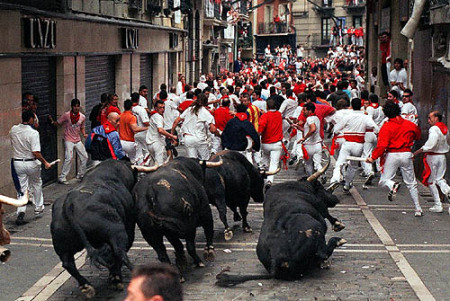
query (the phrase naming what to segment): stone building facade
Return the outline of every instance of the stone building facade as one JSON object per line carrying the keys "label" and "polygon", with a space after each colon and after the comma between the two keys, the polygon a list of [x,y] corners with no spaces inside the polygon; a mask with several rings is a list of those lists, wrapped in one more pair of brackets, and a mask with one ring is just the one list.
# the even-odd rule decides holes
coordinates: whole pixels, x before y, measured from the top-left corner
{"label": "stone building facade", "polygon": [[[82,112],[88,116],[94,106],[100,102],[100,94],[105,93],[116,93],[119,97],[119,106],[145,83],[149,88],[149,95],[153,95],[159,88],[160,83],[176,84],[178,74],[190,69],[184,53],[188,43],[187,20],[193,9],[189,2],[178,2],[178,9],[171,4],[141,0],[114,1],[92,0],[59,0],[45,1],[23,0],[0,1],[0,34],[3,38],[0,48],[0,95],[2,119],[0,130],[0,146],[4,155],[0,161],[0,166],[5,172],[5,177],[0,178],[0,193],[13,196],[14,190],[9,170],[11,148],[8,133],[12,125],[20,123],[22,93],[30,92],[39,98],[38,116],[40,120],[40,129],[42,152],[47,160],[64,159],[63,130],[51,127],[47,120],[48,114],[58,117],[70,108],[70,101],[74,98],[80,99],[82,104]],[[44,183],[56,181],[58,170],[54,169],[42,172]],[[90,121],[86,126],[90,130]]]}

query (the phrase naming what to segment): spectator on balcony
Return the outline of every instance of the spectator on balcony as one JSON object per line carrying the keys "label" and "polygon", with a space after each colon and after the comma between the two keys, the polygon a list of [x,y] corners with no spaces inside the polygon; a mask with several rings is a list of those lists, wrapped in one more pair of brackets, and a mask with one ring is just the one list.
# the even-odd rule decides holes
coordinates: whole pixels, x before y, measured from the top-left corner
{"label": "spectator on balcony", "polygon": [[333,26],[331,30],[330,39],[330,45],[335,46],[336,46],[336,41],[339,35],[337,26]]}
{"label": "spectator on balcony", "polygon": [[275,32],[277,33],[281,32],[281,19],[278,15],[277,13],[274,18],[273,23],[275,27]]}
{"label": "spectator on balcony", "polygon": [[266,45],[268,46],[265,49],[265,59],[272,59],[273,56],[272,55],[270,45]]}
{"label": "spectator on balcony", "polygon": [[362,26],[358,29],[356,29],[354,34],[355,34],[356,41],[356,45],[358,46],[362,46],[364,45],[363,41],[364,31]]}
{"label": "spectator on balcony", "polygon": [[303,55],[304,49],[303,47],[300,43],[297,47],[297,52],[296,50],[297,58],[298,59],[302,60],[303,58],[304,53]]}

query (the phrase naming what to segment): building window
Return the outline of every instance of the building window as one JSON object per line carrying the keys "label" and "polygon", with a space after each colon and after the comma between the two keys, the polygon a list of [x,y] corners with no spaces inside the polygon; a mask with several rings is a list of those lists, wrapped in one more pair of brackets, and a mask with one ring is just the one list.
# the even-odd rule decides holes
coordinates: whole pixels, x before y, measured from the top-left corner
{"label": "building window", "polygon": [[340,17],[336,18],[338,19],[337,23],[339,27],[340,25],[342,29],[343,28],[346,26],[346,17]]}
{"label": "building window", "polygon": [[322,0],[322,6],[325,7],[332,7],[332,0]]}
{"label": "building window", "polygon": [[322,18],[322,22],[321,39],[321,44],[328,44],[330,39],[331,29],[331,19],[329,18]]}
{"label": "building window", "polygon": [[353,24],[354,28],[360,28],[362,25],[362,16],[353,16]]}

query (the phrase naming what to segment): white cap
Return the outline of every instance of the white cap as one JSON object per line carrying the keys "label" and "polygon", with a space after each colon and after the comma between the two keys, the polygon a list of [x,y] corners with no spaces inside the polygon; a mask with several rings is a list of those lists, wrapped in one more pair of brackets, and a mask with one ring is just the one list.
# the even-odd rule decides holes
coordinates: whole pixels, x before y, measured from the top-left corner
{"label": "white cap", "polygon": [[201,83],[202,82],[205,82],[206,80],[206,78],[203,74],[200,78]]}

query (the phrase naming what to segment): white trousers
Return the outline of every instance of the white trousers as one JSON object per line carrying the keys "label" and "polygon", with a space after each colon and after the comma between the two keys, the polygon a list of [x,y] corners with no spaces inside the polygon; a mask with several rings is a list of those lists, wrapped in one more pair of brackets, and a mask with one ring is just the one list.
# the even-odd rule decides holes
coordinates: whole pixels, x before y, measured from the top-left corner
{"label": "white trousers", "polygon": [[71,167],[71,162],[73,158],[74,154],[74,148],[80,159],[80,168],[77,175],[77,178],[82,178],[86,171],[86,167],[88,156],[83,143],[81,141],[74,143],[69,141],[65,141],[65,157],[61,172],[59,179],[61,181],[66,181],[66,178],[70,171]]}
{"label": "white trousers", "polygon": [[[366,132],[365,137],[365,142],[363,146],[363,150],[362,157],[365,158],[369,157],[376,146],[377,142],[377,138],[374,132]],[[372,164],[373,163],[361,162],[364,172],[364,174],[369,175],[374,174]]]}
{"label": "white trousers", "polygon": [[159,142],[155,142],[151,144],[149,144],[147,145],[149,153],[153,156],[154,159],[156,164],[161,165],[165,162],[166,157],[167,153],[165,148],[165,144],[163,144]]}
{"label": "white trousers", "polygon": [[122,147],[122,148],[125,153],[129,158],[132,164],[138,164],[142,163],[143,159],[143,156],[142,151],[139,146],[136,142],[121,140],[120,140]]}
{"label": "white trousers", "polygon": [[223,150],[222,147],[221,142],[221,138],[217,136],[213,135],[211,137],[211,152],[216,153],[217,153]]}
{"label": "white trousers", "polygon": [[200,160],[208,160],[211,156],[211,152],[208,145],[207,141],[201,141],[194,136],[192,135],[186,135],[188,134],[184,135],[184,142],[186,147],[187,153],[187,157],[194,158],[196,158]]}
{"label": "white trousers", "polygon": [[[268,144],[264,142],[261,146],[262,152],[262,158],[261,163],[265,166],[269,166],[269,170],[267,171],[274,171],[279,167],[279,163],[282,151],[282,145],[281,141],[276,142]],[[267,177],[267,182],[269,182],[273,183],[274,176],[272,175]]]}
{"label": "white trousers", "polygon": [[[344,164],[348,161],[346,157],[351,156],[361,157],[363,149],[363,143],[345,141],[341,147],[337,161],[335,167],[333,171],[333,175],[330,181],[330,183],[340,182],[341,168],[343,164]],[[358,163],[354,161],[350,161],[348,166],[347,171],[344,177],[346,185],[350,185],[353,180],[356,171],[358,167]]]}
{"label": "white trousers", "polygon": [[412,199],[414,203],[416,210],[421,210],[418,194],[417,183],[414,171],[413,161],[411,152],[398,152],[396,153],[387,153],[386,155],[384,167],[380,177],[379,186],[387,187],[391,190],[393,189],[394,183],[393,179],[396,175],[397,168],[400,168],[402,175],[403,180],[405,183],[410,193]]}
{"label": "white trousers", "polygon": [[[38,161],[24,161],[26,162],[19,161],[15,161],[14,166],[19,180],[22,193],[25,193],[28,189],[33,196],[35,206],[35,210],[44,210],[44,202],[42,190],[41,167],[41,163]],[[26,205],[17,208],[17,214],[22,212],[26,213]]]}
{"label": "white trousers", "polygon": [[292,150],[293,156],[297,156],[297,159],[303,159],[304,156],[302,148],[302,145],[297,142],[302,138],[303,138],[303,132],[300,130],[298,130],[296,135],[295,140],[293,144]]}
{"label": "white trousers", "polygon": [[[137,150],[137,154],[141,154],[143,158],[146,158],[148,154],[148,151],[146,141],[146,131],[142,132],[140,132],[136,134],[135,135],[135,139]],[[139,159],[138,160],[139,162]]]}
{"label": "white trousers", "polygon": [[314,170],[318,170],[322,168],[321,162],[322,158],[322,144],[320,143],[317,143],[313,144],[304,144],[304,146],[308,154],[309,158],[310,159],[305,161],[305,166],[306,172],[309,176],[313,174]]}
{"label": "white trousers", "polygon": [[433,197],[435,205],[442,205],[437,187],[438,185],[443,194],[448,195],[450,192],[450,188],[445,179],[446,167],[446,160],[445,153],[441,155],[427,155],[426,160],[431,169],[431,173],[428,182],[431,183],[428,187]]}

